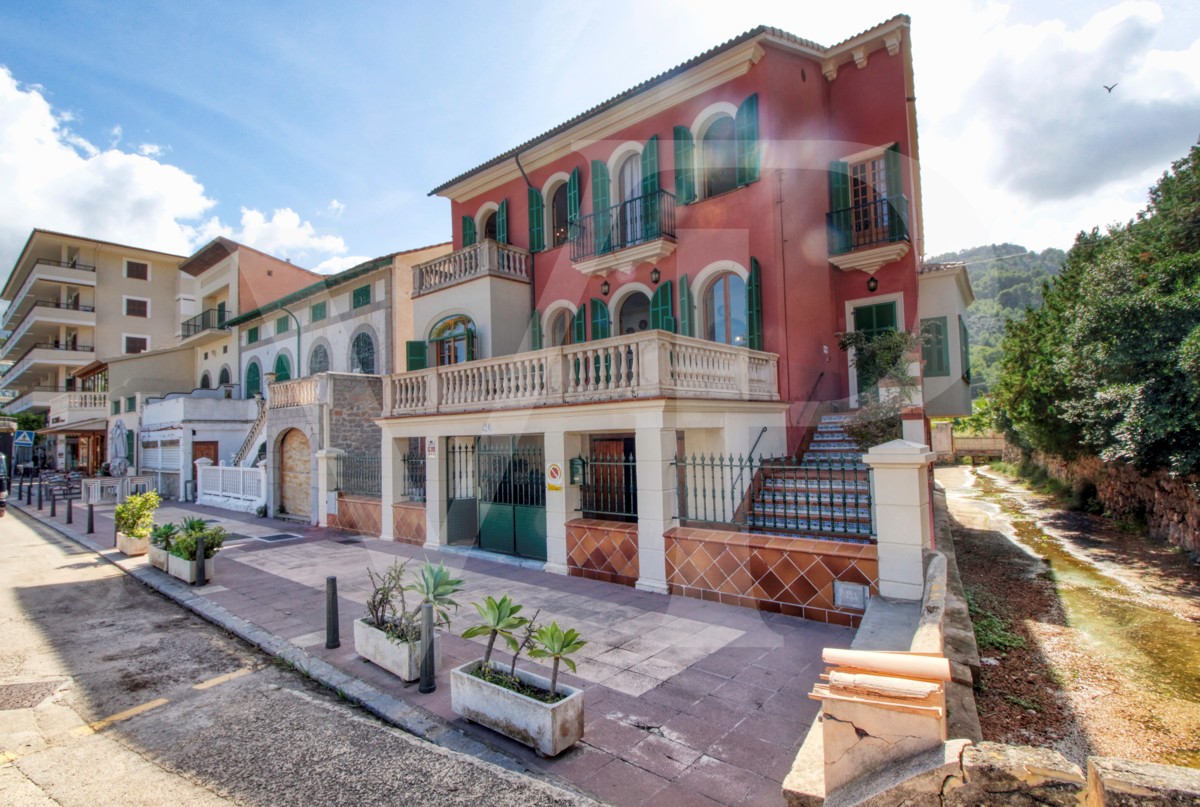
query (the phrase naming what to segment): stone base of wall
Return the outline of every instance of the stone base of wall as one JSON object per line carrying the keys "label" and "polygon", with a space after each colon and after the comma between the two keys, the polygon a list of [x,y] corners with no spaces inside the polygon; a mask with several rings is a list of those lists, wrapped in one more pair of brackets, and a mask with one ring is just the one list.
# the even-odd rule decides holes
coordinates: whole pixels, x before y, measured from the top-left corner
{"label": "stone base of wall", "polygon": [[338,493],[338,512],[328,514],[328,527],[378,537],[381,533],[381,500],[377,498],[347,495]]}
{"label": "stone base of wall", "polygon": [[638,541],[637,524],[591,519],[575,519],[567,522],[567,563],[570,575],[634,587],[639,578]]}
{"label": "stone base of wall", "polygon": [[421,502],[405,502],[393,504],[393,539],[397,542],[420,546],[424,545],[426,538],[426,515],[425,504]]}
{"label": "stone base of wall", "polygon": [[835,580],[868,586],[872,596],[878,595],[878,553],[875,545],[770,536],[677,526],[665,533],[667,578],[671,593],[858,628],[863,611],[834,606],[833,584]]}
{"label": "stone base of wall", "polygon": [[1032,459],[1056,479],[1075,488],[1094,484],[1099,500],[1106,510],[1117,516],[1144,513],[1150,536],[1165,540],[1194,554],[1200,551],[1200,476],[1173,477],[1163,469],[1147,475],[1128,465],[1120,463],[1105,463],[1093,456],[1067,461],[1057,457],[1035,453]]}

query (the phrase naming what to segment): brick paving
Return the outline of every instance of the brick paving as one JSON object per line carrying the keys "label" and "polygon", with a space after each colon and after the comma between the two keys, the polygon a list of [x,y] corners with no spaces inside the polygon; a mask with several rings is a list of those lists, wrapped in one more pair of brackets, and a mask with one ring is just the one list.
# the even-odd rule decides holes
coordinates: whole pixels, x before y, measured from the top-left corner
{"label": "brick paving", "polygon": [[[649,593],[610,583],[547,574],[535,569],[452,552],[432,552],[422,548],[210,508],[172,503],[159,509],[159,522],[194,514],[217,521],[235,536],[217,557],[215,581],[194,592],[370,685],[439,717],[464,734],[614,805],[782,805],[780,785],[819,706],[806,696],[822,670],[822,647],[848,647],[855,633],[849,629],[700,600]],[[489,595],[507,594],[524,605],[524,614],[578,629],[589,643],[580,654],[578,674],[561,673],[564,681],[585,690],[585,733],[582,742],[553,760],[542,760],[525,747],[457,717],[450,708],[449,669],[482,656],[485,639],[463,640],[458,634],[479,619],[468,603]],[[443,665],[436,692],[424,695],[361,658],[354,651],[352,622],[364,614],[369,568],[379,573],[396,560],[444,562],[465,583],[452,633],[443,636]],[[341,648],[325,650],[325,577],[338,579]],[[95,542],[112,545],[111,507],[97,507]],[[84,533],[86,509],[76,506],[73,531]],[[269,542],[262,537],[291,534],[296,538]],[[533,669],[541,664],[522,657],[521,666]],[[65,511],[60,507],[56,523],[65,528]],[[48,505],[39,515],[48,520]]]}

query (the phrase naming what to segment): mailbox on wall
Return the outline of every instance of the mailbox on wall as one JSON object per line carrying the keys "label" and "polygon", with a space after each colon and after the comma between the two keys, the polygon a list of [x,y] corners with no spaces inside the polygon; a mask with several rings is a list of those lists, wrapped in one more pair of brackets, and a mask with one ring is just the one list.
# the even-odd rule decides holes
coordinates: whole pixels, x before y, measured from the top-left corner
{"label": "mailbox on wall", "polygon": [[583,485],[586,481],[586,461],[582,456],[578,456],[569,460],[570,475],[569,478],[569,484],[574,485]]}

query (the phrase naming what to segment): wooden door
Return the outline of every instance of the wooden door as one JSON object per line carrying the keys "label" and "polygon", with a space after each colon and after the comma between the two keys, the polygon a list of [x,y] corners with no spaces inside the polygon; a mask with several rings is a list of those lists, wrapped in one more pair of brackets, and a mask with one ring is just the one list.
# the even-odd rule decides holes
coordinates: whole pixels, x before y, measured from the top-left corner
{"label": "wooden door", "polygon": [[208,459],[215,465],[219,464],[218,453],[218,441],[197,441],[192,443],[192,456],[193,462],[202,458]]}

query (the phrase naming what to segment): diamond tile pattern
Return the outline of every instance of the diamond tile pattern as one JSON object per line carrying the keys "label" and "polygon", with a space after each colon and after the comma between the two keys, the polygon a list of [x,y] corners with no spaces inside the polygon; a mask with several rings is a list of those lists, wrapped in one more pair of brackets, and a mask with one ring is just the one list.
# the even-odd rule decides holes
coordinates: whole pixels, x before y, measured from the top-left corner
{"label": "diamond tile pattern", "polygon": [[329,513],[328,526],[344,530],[378,537],[381,532],[381,499],[366,497],[350,496],[338,493],[338,514]]}
{"label": "diamond tile pattern", "polygon": [[636,524],[588,519],[576,519],[567,522],[567,551],[568,565],[571,575],[630,586],[634,586],[639,578],[638,537]]}
{"label": "diamond tile pattern", "polygon": [[872,595],[878,595],[878,562],[876,545],[792,538],[679,527],[665,533],[667,578],[671,593],[801,617],[821,622],[858,627],[863,612],[834,606],[833,584],[836,580],[869,586]]}
{"label": "diamond tile pattern", "polygon": [[424,545],[426,537],[426,520],[425,504],[418,502],[393,504],[393,535],[396,542],[405,543],[420,546]]}

